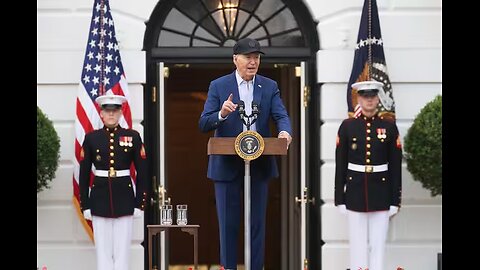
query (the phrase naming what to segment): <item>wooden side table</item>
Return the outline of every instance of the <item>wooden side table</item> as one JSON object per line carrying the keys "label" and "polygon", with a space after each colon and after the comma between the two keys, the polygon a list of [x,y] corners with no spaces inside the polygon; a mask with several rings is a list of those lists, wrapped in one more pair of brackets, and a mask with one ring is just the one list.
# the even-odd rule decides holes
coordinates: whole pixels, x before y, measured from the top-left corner
{"label": "wooden side table", "polygon": [[148,236],[149,270],[153,270],[152,267],[152,240],[153,236],[163,231],[168,232],[170,228],[178,228],[182,231],[188,233],[193,236],[194,252],[194,270],[198,270],[198,231],[199,225],[147,225],[148,231]]}

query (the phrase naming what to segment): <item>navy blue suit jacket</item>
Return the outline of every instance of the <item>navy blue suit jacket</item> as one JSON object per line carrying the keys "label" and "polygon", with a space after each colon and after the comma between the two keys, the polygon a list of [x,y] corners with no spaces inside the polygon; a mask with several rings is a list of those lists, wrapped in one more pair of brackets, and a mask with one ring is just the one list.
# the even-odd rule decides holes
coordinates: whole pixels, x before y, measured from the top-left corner
{"label": "navy blue suit jacket", "polygon": [[[238,110],[229,114],[226,120],[222,121],[218,120],[218,113],[221,109],[223,102],[228,99],[229,95],[233,94],[232,102],[238,105],[240,98],[235,73],[235,71],[230,74],[221,77],[211,82],[209,87],[208,96],[202,113],[199,122],[199,127],[202,132],[208,132],[215,129],[214,137],[235,137],[243,131],[243,124],[239,115]],[[257,132],[263,137],[272,137],[269,125],[270,118],[275,122],[278,131],[286,131],[292,136],[292,130],[288,114],[280,97],[280,92],[275,81],[266,77],[256,74],[254,84],[253,99],[258,105],[259,111],[259,115],[255,123]],[[244,174],[244,164],[243,159],[236,155],[210,155],[209,159],[207,177],[217,181],[231,181],[237,177]],[[252,180],[261,180],[278,177],[278,170],[274,156],[262,156],[251,162],[251,167],[250,171]]]}

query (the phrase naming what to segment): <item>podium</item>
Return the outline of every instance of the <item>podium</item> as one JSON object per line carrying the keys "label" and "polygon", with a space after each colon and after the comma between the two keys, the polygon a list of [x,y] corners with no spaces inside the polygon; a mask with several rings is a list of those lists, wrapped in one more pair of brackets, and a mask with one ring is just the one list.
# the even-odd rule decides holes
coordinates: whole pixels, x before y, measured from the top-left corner
{"label": "podium", "polygon": [[252,158],[237,151],[243,146],[239,146],[242,142],[241,134],[252,135],[250,131],[246,132],[244,131],[237,137],[211,137],[208,142],[207,149],[207,155],[238,155],[243,158],[245,163],[244,204],[244,209],[245,231],[244,235],[245,239],[244,241],[245,259],[245,270],[250,270],[251,261],[250,258],[250,185],[250,161],[255,159],[260,155],[287,155],[287,138],[263,138],[257,133],[249,137],[257,137],[261,142],[261,149],[264,150],[257,155],[253,154]]}

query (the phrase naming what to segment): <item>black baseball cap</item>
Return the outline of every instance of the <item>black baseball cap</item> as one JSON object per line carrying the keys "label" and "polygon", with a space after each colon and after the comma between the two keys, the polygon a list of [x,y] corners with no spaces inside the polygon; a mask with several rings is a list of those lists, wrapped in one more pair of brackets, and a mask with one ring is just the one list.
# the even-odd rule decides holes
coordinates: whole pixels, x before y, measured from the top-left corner
{"label": "black baseball cap", "polygon": [[260,43],[257,40],[249,38],[245,38],[237,41],[233,48],[233,54],[247,54],[257,52],[263,54],[265,54],[261,49]]}

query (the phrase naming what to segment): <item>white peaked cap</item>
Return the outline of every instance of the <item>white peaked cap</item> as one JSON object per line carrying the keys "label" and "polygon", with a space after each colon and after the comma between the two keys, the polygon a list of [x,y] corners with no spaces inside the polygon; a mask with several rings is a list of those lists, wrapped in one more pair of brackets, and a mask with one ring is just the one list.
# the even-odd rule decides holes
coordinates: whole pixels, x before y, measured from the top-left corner
{"label": "white peaked cap", "polygon": [[351,85],[352,87],[353,88],[358,90],[356,91],[374,90],[378,90],[382,89],[384,84],[381,82],[370,80],[372,81],[365,81],[357,82]]}
{"label": "white peaked cap", "polygon": [[122,106],[123,103],[127,101],[126,97],[120,95],[116,95],[111,92],[107,92],[107,94],[98,97],[94,100],[102,107],[112,105]]}

